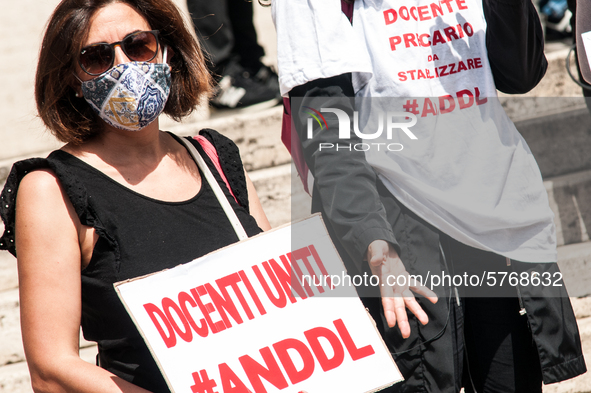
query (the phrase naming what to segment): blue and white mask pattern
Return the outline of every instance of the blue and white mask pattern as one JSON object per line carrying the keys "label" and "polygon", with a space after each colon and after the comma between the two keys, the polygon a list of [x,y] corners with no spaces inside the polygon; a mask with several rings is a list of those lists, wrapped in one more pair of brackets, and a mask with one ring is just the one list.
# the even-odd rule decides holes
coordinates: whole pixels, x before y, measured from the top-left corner
{"label": "blue and white mask pattern", "polygon": [[117,65],[108,71],[93,79],[82,83],[82,91],[85,99],[100,117],[111,126],[130,131],[138,131],[154,121],[163,111],[170,92],[171,80],[171,73],[169,65],[164,63],[130,62]]}

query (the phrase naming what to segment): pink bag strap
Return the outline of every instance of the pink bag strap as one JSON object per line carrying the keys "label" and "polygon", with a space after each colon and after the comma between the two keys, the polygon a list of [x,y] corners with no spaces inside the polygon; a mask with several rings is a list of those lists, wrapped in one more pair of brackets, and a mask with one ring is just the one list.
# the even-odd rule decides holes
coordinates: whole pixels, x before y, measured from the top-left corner
{"label": "pink bag strap", "polygon": [[228,181],[222,168],[216,148],[213,145],[208,139],[201,135],[193,136],[193,139],[197,140],[203,149],[214,165],[231,194],[236,202],[240,205]]}

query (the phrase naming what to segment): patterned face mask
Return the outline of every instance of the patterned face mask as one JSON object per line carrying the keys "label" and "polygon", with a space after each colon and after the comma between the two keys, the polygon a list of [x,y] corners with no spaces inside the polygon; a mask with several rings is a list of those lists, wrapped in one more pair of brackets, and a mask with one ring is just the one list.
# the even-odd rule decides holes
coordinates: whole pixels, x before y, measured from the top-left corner
{"label": "patterned face mask", "polygon": [[169,95],[171,83],[171,72],[168,64],[162,63],[129,62],[129,63],[120,64],[96,78],[82,83],[82,91],[85,99],[100,117],[111,126],[130,131],[138,131],[154,121],[160,115],[164,108]]}

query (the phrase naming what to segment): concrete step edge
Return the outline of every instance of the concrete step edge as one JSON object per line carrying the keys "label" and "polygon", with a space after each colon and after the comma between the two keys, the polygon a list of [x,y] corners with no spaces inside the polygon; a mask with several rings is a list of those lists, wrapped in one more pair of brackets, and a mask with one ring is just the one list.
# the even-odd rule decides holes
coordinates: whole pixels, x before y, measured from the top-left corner
{"label": "concrete step edge", "polygon": [[591,241],[581,243],[573,244],[558,247],[558,262],[569,296],[580,298],[591,295]]}
{"label": "concrete step edge", "polygon": [[261,169],[249,172],[250,179],[254,182],[258,182],[268,180],[279,177],[287,175],[291,175],[292,166],[290,162],[286,164],[282,164],[274,167]]}
{"label": "concrete step edge", "polygon": [[175,122],[173,123],[167,122],[168,127],[165,129],[180,135],[195,135],[197,131],[207,128],[213,129],[223,133],[229,137],[233,129],[244,127],[244,125],[255,126],[261,123],[267,123],[270,121],[281,121],[283,112],[283,106],[276,106],[264,110],[252,112],[246,110],[242,111],[233,111],[223,112],[208,119],[198,119],[194,120],[190,119],[185,122]]}
{"label": "concrete step edge", "polygon": [[555,215],[557,242],[559,246],[568,244],[585,242],[590,240],[588,229],[591,230],[591,170],[577,172],[548,179],[544,183],[548,195],[550,206]]}

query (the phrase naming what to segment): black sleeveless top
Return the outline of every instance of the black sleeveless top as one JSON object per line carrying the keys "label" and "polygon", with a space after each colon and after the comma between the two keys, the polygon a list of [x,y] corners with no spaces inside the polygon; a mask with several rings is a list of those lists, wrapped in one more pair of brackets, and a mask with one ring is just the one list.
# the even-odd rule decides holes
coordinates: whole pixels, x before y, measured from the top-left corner
{"label": "black sleeveless top", "polygon": [[[0,247],[16,254],[14,247],[14,203],[19,182],[27,172],[40,168],[50,168],[56,173],[76,211],[82,224],[93,227],[99,236],[90,263],[82,272],[82,328],[85,339],[98,342],[100,366],[133,383],[154,392],[169,392],[168,388],[146,345],[115,292],[113,283],[155,272],[182,264],[239,240],[204,175],[201,189],[193,198],[182,202],[163,202],[134,192],[83,161],[61,150],[51,152],[47,159],[31,159],[15,163],[3,191],[0,212],[5,223],[5,232],[0,241]],[[237,148],[230,140],[211,130],[205,130],[200,133],[207,137],[216,147],[225,174],[241,206],[234,200],[217,171],[199,144],[191,140],[210,168],[249,236],[262,232],[248,211],[248,199],[242,165]]]}

